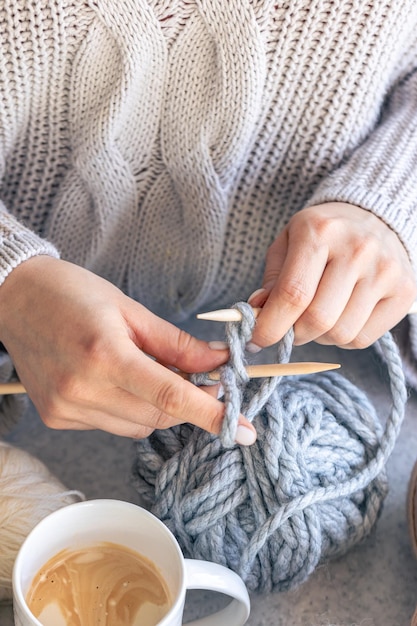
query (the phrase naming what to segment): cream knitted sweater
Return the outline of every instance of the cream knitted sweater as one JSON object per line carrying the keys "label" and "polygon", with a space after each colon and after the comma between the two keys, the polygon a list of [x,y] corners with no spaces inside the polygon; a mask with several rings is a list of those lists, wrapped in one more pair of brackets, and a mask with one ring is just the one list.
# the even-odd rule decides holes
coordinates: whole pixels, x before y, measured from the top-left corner
{"label": "cream knitted sweater", "polygon": [[376,213],[398,233],[417,269],[417,1],[410,0],[2,0],[0,12],[0,283],[22,260],[41,253],[59,255],[104,276],[157,313],[178,322],[203,307],[226,305],[243,298],[260,285],[266,248],[293,214],[305,206],[331,200],[351,202]]}

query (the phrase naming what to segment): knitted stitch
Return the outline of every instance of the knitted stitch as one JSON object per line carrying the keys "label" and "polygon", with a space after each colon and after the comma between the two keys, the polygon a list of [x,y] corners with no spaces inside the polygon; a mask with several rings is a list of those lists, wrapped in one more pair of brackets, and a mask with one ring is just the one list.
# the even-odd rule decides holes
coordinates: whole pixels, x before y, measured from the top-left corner
{"label": "knitted stitch", "polygon": [[[174,533],[187,556],[219,562],[238,572],[251,590],[265,591],[289,589],[303,582],[324,559],[342,554],[368,534],[377,520],[387,489],[385,466],[396,440],[403,419],[407,394],[398,350],[389,332],[380,339],[380,348],[387,360],[393,404],[383,430],[373,407],[363,392],[337,373],[248,382],[243,374],[243,348],[248,338],[247,331],[251,323],[249,311],[239,304],[240,311],[247,315],[243,324],[229,323],[228,335],[231,354],[230,363],[222,371],[221,380],[225,388],[225,425],[220,439],[188,424],[153,433],[148,439],[135,442],[136,456],[132,477],[136,489],[151,505],[151,509]],[[240,410],[256,424],[258,441],[251,447],[230,446]],[[279,345],[278,361],[287,361],[290,355],[291,335]]]}

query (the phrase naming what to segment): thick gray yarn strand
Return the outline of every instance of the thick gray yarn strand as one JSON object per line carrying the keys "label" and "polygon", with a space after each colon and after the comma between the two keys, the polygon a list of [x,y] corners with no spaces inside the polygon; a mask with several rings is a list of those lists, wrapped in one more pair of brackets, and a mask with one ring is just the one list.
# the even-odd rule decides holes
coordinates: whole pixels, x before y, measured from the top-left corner
{"label": "thick gray yarn strand", "polygon": [[[249,380],[245,367],[246,362],[245,347],[251,338],[255,322],[255,318],[252,307],[246,301],[235,304],[233,308],[237,309],[242,315],[242,322],[231,322],[226,325],[226,337],[230,350],[230,358],[228,363],[220,369],[220,379],[224,392],[225,413],[220,438],[224,446],[230,448],[234,446],[237,426],[242,403],[242,392]],[[245,416],[251,422],[254,417],[265,404],[278,385],[280,377],[268,378],[252,399],[246,410]],[[293,339],[292,329],[279,344],[277,358],[278,362],[283,363],[288,362],[291,354]],[[196,385],[212,385],[213,381],[204,374],[196,374],[190,378]]]}
{"label": "thick gray yarn strand", "polygon": [[[310,376],[247,381],[245,369],[245,346],[252,332],[254,320],[249,306],[239,304],[245,323],[227,324],[227,338],[230,348],[230,360],[220,375],[225,391],[225,425],[219,438],[188,425],[154,433],[151,437],[136,443],[137,454],[131,477],[139,492],[151,503],[151,509],[174,533],[187,556],[212,560],[232,568],[242,576],[251,590],[289,589],[303,582],[324,559],[341,554],[368,534],[377,520],[387,489],[385,466],[397,438],[403,418],[407,394],[400,356],[393,338],[388,332],[378,342],[387,364],[393,405],[383,428],[366,394],[335,372]],[[258,433],[258,441],[247,449],[233,444],[239,411],[255,422]],[[290,359],[293,338],[291,331],[278,346],[277,361],[284,362]]]}
{"label": "thick gray yarn strand", "polygon": [[[220,438],[224,446],[230,448],[235,445],[235,437],[242,401],[242,390],[247,383],[249,379],[245,369],[245,346],[251,337],[255,321],[252,307],[244,302],[235,304],[235,308],[242,313],[242,322],[232,322],[226,325],[226,337],[230,350],[230,361],[220,369],[220,379],[224,392],[225,413]],[[191,381],[198,385],[212,385],[213,381],[205,374],[197,374],[191,377]]]}

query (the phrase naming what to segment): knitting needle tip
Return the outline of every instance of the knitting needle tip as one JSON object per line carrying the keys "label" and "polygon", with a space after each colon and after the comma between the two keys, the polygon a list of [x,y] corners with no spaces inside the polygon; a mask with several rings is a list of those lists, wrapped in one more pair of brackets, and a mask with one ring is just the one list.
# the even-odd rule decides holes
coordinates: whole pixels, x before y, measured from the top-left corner
{"label": "knitting needle tip", "polygon": [[[226,322],[241,321],[242,317],[240,311],[236,309],[230,308],[232,309],[221,309],[198,314],[196,317],[201,320],[213,321]],[[257,317],[261,309],[259,308],[253,308],[254,316]]]}

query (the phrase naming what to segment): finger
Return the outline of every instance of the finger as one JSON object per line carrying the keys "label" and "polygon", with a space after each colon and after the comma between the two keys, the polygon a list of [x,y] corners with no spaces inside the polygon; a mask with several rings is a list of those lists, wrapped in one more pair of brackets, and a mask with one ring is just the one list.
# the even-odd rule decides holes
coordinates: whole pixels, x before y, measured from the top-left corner
{"label": "finger", "polygon": [[[109,380],[105,381],[106,387],[102,384],[98,386],[96,380],[86,381],[81,385],[71,385],[65,390],[53,397],[48,398],[43,411],[43,420],[52,427],[60,429],[78,424],[86,424],[88,428],[108,430],[110,421],[116,419],[120,422],[129,422],[137,427],[140,425],[150,429],[171,427],[185,421],[183,417],[178,419],[154,406],[145,400],[146,392],[146,386],[142,384],[144,377],[144,372],[150,364],[157,365],[162,372],[169,371],[135,349],[138,355],[144,361],[140,377],[136,381],[137,395],[133,394],[125,388],[124,380],[122,386],[115,385]],[[172,373],[177,382],[181,382],[182,378],[178,374]],[[209,398],[202,390],[202,400]],[[189,384],[190,388],[194,390],[194,385]]]}
{"label": "finger", "polygon": [[[131,350],[121,350],[124,360],[119,367],[115,369],[115,384],[141,400],[147,402],[157,410],[154,415],[155,427],[167,427],[169,420],[177,423],[188,422],[217,435],[221,429],[224,413],[224,405],[216,399],[188,381],[154,361],[146,357],[138,349]],[[256,432],[253,426],[242,414],[239,419],[239,426],[249,432],[241,431],[246,437],[245,441],[249,441],[251,435],[250,444],[256,439]]]}
{"label": "finger", "polygon": [[[328,259],[328,249],[324,246],[319,246],[314,250],[305,242],[300,246],[297,235],[288,239],[287,253],[282,267],[276,270],[277,281],[272,288],[270,294],[258,316],[251,343],[261,347],[269,346],[281,339],[284,335],[305,311],[314,297]],[[270,277],[275,273],[270,267],[265,274]],[[272,253],[268,263],[273,265],[275,257]],[[278,263],[282,262],[279,254]]]}
{"label": "finger", "polygon": [[[229,354],[227,345],[222,342],[206,342],[196,338],[166,321],[154,315],[148,310],[132,300],[128,323],[135,334],[134,339],[137,346],[145,352],[150,354],[160,361],[187,372],[203,372],[216,368],[227,361]],[[140,326],[136,324],[136,320],[140,320]]]}
{"label": "finger", "polygon": [[367,347],[385,332],[401,320],[407,313],[415,292],[414,280],[409,280],[409,276],[404,276],[400,270],[391,266],[387,272],[380,272],[377,265],[375,271],[357,282],[350,298],[338,320],[330,331],[323,334],[320,339],[316,339],[319,343],[334,344],[342,347],[359,348]]}
{"label": "finger", "polygon": [[[374,299],[370,299],[366,289],[363,285],[355,288],[350,299],[341,315],[332,328],[320,336],[315,337],[316,342],[323,345],[336,345],[340,347],[353,347],[353,342],[355,342],[364,328],[367,322],[375,310],[376,303]],[[363,334],[361,339],[364,343],[363,347],[367,347],[372,341]]]}
{"label": "finger", "polygon": [[[294,345],[302,345],[321,337],[329,337],[332,331],[340,320],[351,298],[358,280],[358,269],[352,264],[345,262],[342,258],[338,257],[329,261],[320,280],[317,290],[312,301],[294,325]],[[358,312],[358,316],[364,324],[366,314],[363,308]],[[361,328],[359,318],[356,328]],[[373,303],[378,300],[380,296],[375,296]],[[357,298],[359,301],[361,296],[357,294]],[[372,303],[370,311],[374,307]]]}
{"label": "finger", "polygon": [[74,392],[71,397],[64,397],[60,396],[49,402],[42,416],[43,421],[51,428],[58,429],[92,430],[97,429],[123,436],[140,437],[146,436],[156,428],[165,428],[177,425],[181,422],[160,411],[150,404],[120,387],[109,386],[105,389],[101,388],[92,389],[93,383],[88,386],[88,398],[85,394],[86,388],[80,388],[78,397]]}
{"label": "finger", "polygon": [[355,290],[351,301],[338,322],[332,330],[316,340],[319,344],[328,345],[335,345],[347,349],[362,349],[370,346],[407,314],[407,310],[402,297],[391,297],[382,299],[373,307],[367,304],[366,287],[361,294],[359,290]]}
{"label": "finger", "polygon": [[[156,428],[167,428],[177,425],[181,422],[161,413],[150,404],[138,402],[136,397],[122,389],[116,388],[104,392],[100,390],[100,406],[94,407],[92,403],[83,407],[76,407],[72,404],[61,405],[59,410],[52,411],[51,415],[42,419],[48,427],[61,430],[65,429],[80,430],[102,430],[116,435],[137,438],[147,437]],[[216,398],[218,392],[219,384],[212,387],[199,387],[204,391]],[[68,412],[69,418],[63,416]]]}
{"label": "finger", "polygon": [[404,300],[404,297],[398,297],[386,298],[378,302],[374,309],[361,330],[357,334],[353,340],[348,343],[343,345],[344,348],[357,349],[365,348],[371,345],[376,341],[388,330],[392,328],[402,319],[407,315],[408,305]]}

